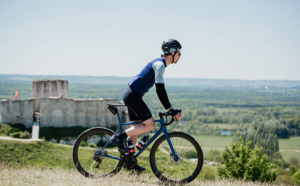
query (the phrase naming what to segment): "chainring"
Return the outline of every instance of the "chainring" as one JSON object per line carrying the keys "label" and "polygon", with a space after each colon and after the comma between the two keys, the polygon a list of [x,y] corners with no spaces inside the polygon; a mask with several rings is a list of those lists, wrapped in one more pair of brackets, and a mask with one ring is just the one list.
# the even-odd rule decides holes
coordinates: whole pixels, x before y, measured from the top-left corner
{"label": "chainring", "polygon": [[124,162],[123,167],[129,170],[136,169],[137,165],[137,160],[135,156],[131,154],[127,155],[126,154],[123,158]]}

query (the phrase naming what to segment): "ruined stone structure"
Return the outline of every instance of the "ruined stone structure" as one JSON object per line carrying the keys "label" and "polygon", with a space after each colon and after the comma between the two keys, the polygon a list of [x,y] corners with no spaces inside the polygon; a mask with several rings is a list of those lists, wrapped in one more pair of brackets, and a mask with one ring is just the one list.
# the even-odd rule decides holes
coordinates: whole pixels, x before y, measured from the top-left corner
{"label": "ruined stone structure", "polygon": [[66,80],[55,79],[53,80],[34,80],[32,83],[32,98],[42,98],[57,97],[61,97],[68,98],[68,81]]}
{"label": "ruined stone structure", "polygon": [[[40,127],[63,127],[80,126],[84,127],[107,126],[118,125],[118,118],[110,112],[107,107],[107,103],[114,103],[119,105],[120,101],[116,99],[68,99],[68,82],[64,80],[41,80],[39,81],[33,81],[32,88],[32,97],[34,98],[23,100],[0,100],[0,123],[16,124],[15,123],[23,124],[27,127],[31,127],[34,120],[34,113],[39,113]],[[127,117],[125,109],[120,107],[119,112],[124,121]]]}

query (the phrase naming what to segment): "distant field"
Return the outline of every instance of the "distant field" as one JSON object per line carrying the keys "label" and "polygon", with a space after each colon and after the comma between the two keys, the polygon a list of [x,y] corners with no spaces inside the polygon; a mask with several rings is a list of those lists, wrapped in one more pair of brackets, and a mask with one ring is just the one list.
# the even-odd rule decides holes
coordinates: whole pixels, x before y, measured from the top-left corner
{"label": "distant field", "polygon": [[[194,135],[193,137],[196,139],[202,148],[204,156],[206,156],[212,148],[213,149],[221,150],[225,149],[225,145],[229,146],[232,139],[232,136],[222,136],[202,135]],[[297,157],[300,162],[300,137],[292,137],[288,139],[279,139],[279,145],[281,154],[282,153],[284,160],[288,161],[288,159],[292,156],[293,156]]]}
{"label": "distant field", "polygon": [[299,136],[297,137],[292,137],[288,139],[279,139],[279,145],[280,149],[283,149],[300,150],[300,138]]}
{"label": "distant field", "polygon": [[234,124],[216,124],[212,123],[206,124],[206,123],[203,125],[211,126],[215,128],[225,129],[230,130],[236,129],[238,125]]}
{"label": "distant field", "polygon": [[284,160],[288,161],[291,156],[293,156],[297,157],[300,162],[300,137],[292,137],[288,139],[280,139],[279,141],[279,145],[281,152],[282,155]]}
{"label": "distant field", "polygon": [[193,137],[197,140],[201,147],[218,148],[223,148],[226,146],[224,145],[229,145],[232,139],[232,136],[222,136],[204,135],[193,135]]}

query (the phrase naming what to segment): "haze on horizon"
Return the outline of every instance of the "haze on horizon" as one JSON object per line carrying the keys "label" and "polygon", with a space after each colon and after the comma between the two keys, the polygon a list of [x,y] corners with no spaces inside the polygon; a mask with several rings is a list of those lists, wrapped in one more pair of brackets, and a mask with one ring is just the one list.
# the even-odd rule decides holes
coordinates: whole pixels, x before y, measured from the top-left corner
{"label": "haze on horizon", "polygon": [[160,56],[161,52],[160,48],[163,40],[171,38],[177,39],[183,46],[181,59],[178,64],[168,66],[165,73],[165,78],[201,78],[224,79],[261,80],[300,80],[300,1],[295,0],[279,1],[265,0],[267,1],[252,0],[241,1],[235,0],[223,1],[219,0],[213,1],[169,1],[147,1],[98,1],[94,0],[86,1],[56,1],[16,0],[12,1],[0,1],[0,74],[60,75],[109,76],[131,77],[135,75],[151,60]]}

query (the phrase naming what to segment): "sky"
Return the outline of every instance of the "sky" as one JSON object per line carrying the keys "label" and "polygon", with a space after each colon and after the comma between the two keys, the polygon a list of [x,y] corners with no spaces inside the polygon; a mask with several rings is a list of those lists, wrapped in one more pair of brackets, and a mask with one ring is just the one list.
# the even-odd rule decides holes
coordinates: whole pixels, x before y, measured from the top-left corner
{"label": "sky", "polygon": [[167,39],[176,39],[182,44],[182,54],[178,64],[169,65],[165,72],[165,78],[197,78],[220,79],[262,80],[300,80],[300,0],[294,0],[213,0],[209,1],[195,0],[178,1],[160,0],[143,1],[137,0],[115,0],[111,1],[93,0],[82,1],[72,0],[53,0],[49,1],[31,0],[0,0],[0,74],[58,75],[111,76],[130,77],[138,74],[147,63],[161,55],[161,43]]}

